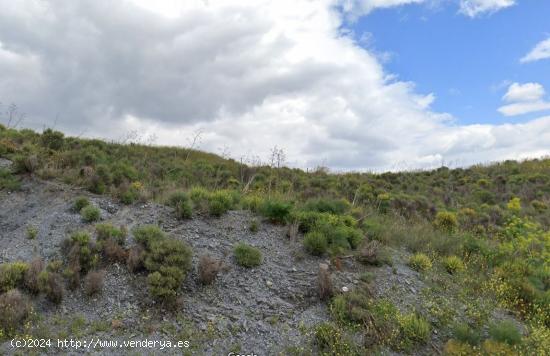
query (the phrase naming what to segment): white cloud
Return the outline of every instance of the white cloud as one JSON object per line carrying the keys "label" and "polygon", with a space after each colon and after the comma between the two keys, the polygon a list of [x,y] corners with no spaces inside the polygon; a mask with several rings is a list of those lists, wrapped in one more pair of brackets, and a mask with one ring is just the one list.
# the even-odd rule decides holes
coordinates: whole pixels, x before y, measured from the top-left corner
{"label": "white cloud", "polygon": [[542,85],[538,83],[528,83],[522,84],[516,83],[512,83],[509,87],[507,93],[503,96],[503,100],[508,102],[527,101],[535,101],[541,99],[545,95],[545,91]]}
{"label": "white cloud", "polygon": [[356,15],[364,15],[368,14],[374,10],[378,8],[387,8],[411,4],[418,4],[426,2],[426,0],[339,0],[340,5],[345,12],[351,13]]}
{"label": "white cloud", "polygon": [[530,52],[520,59],[520,62],[524,63],[536,61],[544,59],[550,59],[550,38],[542,41],[535,46]]}
{"label": "white cloud", "polygon": [[509,104],[502,106],[497,110],[505,116],[514,116],[541,111],[550,110],[550,102],[546,102],[543,98],[545,94],[545,91],[542,85],[538,83],[527,83],[523,84],[513,83],[509,86],[507,93],[503,96],[503,100]]}
{"label": "white cloud", "polygon": [[471,17],[476,17],[485,13],[493,13],[508,7],[515,5],[515,0],[460,0],[460,12],[465,15]]}
{"label": "white cloud", "polygon": [[[215,152],[226,145],[234,158],[249,153],[267,158],[270,146],[285,147],[289,163],[303,167],[325,164],[335,169],[371,169],[376,170],[433,167],[445,162],[474,163],[490,160],[522,158],[532,155],[549,154],[550,117],[520,125],[455,125],[450,114],[434,112],[430,107],[436,95],[417,91],[413,83],[400,81],[385,71],[377,56],[340,31],[345,14],[338,10],[341,0],[257,0],[191,1],[179,2],[175,13],[168,7],[143,7],[127,1],[22,0],[17,2],[0,0],[0,74],[0,102],[16,102],[27,114],[26,124],[38,129],[53,124],[71,134],[117,138],[134,129],[145,135],[156,134],[159,144],[186,144],[186,140],[198,127],[204,130],[201,148]],[[384,1],[370,6],[389,4]]]}

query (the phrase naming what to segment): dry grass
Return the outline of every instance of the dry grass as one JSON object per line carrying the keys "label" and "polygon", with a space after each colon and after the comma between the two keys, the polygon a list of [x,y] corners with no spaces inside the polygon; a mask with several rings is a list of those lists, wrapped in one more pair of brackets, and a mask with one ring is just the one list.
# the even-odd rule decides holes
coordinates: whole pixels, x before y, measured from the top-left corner
{"label": "dry grass", "polygon": [[31,311],[31,305],[26,297],[17,289],[13,289],[1,295],[0,296],[0,329],[10,332],[22,325],[29,315]]}
{"label": "dry grass", "polygon": [[105,273],[104,271],[90,271],[86,276],[84,282],[84,290],[87,295],[90,296],[101,293],[103,289]]}
{"label": "dry grass", "polygon": [[40,257],[36,257],[30,264],[28,269],[25,274],[25,286],[30,292],[37,295],[40,291],[38,279],[39,274],[41,273],[45,266],[44,261]]}
{"label": "dry grass", "polygon": [[138,271],[143,268],[144,250],[141,246],[137,245],[129,249],[128,252],[127,261],[126,261],[128,269],[132,272],[134,272]]}
{"label": "dry grass", "polygon": [[198,269],[199,277],[200,282],[205,285],[210,284],[215,280],[218,274],[222,267],[222,261],[211,257],[207,255],[204,255],[200,257]]}
{"label": "dry grass", "polygon": [[42,271],[38,276],[38,280],[40,291],[43,292],[48,300],[56,304],[60,304],[63,299],[65,292],[63,284],[63,279],[58,273],[46,271]]}
{"label": "dry grass", "polygon": [[333,294],[333,286],[328,264],[319,264],[318,281],[318,288],[319,296],[321,300],[326,300],[330,298]]}
{"label": "dry grass", "polygon": [[114,262],[124,263],[128,258],[128,252],[115,241],[111,237],[103,241],[103,252],[105,256],[109,261]]}

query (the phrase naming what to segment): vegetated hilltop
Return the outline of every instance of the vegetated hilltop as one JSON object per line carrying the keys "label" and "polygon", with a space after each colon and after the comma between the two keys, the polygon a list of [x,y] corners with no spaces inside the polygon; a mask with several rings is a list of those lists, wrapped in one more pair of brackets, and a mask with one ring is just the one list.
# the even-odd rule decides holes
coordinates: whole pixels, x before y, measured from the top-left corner
{"label": "vegetated hilltop", "polygon": [[[47,328],[58,334],[97,335],[124,338],[135,337],[128,325],[138,325],[138,335],[191,341],[195,352],[212,353],[231,350],[246,352],[297,354],[363,354],[376,351],[406,354],[543,354],[550,349],[550,208],[550,159],[513,161],[469,168],[378,174],[330,174],[320,169],[311,173],[273,165],[251,166],[203,152],[179,148],[114,143],[67,137],[56,131],[17,130],[0,127],[0,246],[4,252],[0,259],[0,337],[5,338],[20,334],[39,335]],[[82,311],[81,319],[66,321],[75,311]]]}

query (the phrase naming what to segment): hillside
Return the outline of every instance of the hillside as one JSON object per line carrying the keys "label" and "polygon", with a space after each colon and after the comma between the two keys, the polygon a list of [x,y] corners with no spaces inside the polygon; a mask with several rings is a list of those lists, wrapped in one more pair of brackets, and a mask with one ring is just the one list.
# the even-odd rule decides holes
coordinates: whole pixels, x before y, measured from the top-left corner
{"label": "hillside", "polygon": [[[1,352],[14,353],[9,342],[14,336],[57,339],[149,340],[189,341],[189,346],[168,350],[175,354],[216,354],[234,352],[265,354],[438,354],[459,355],[480,354],[541,355],[550,350],[550,159],[511,161],[465,168],[377,174],[367,173],[332,174],[322,169],[311,172],[272,165],[249,165],[196,150],[115,143],[69,137],[55,131],[13,130],[0,126],[0,325]],[[119,354],[137,352],[131,347],[119,349],[104,347],[93,352]],[[40,352],[56,353],[56,348],[43,347]],[[158,348],[138,352],[154,354]]]}

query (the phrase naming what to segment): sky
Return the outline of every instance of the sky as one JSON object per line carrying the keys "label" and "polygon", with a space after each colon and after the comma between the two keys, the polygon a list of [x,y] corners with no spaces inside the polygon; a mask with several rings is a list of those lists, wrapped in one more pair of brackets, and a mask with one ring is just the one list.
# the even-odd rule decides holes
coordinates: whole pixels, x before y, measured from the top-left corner
{"label": "sky", "polygon": [[[0,100],[3,112],[13,102],[26,117],[20,126],[41,130],[47,126],[74,135],[126,142],[188,146],[198,133],[200,149],[248,161],[267,161],[272,147],[283,148],[288,166],[307,168],[325,166],[335,171],[373,171],[425,169],[446,165],[453,167],[511,159],[550,156],[550,22],[544,20],[550,9],[550,2],[535,0],[172,0],[85,1],[57,0],[0,0]],[[5,114],[0,122],[8,123]]]}

